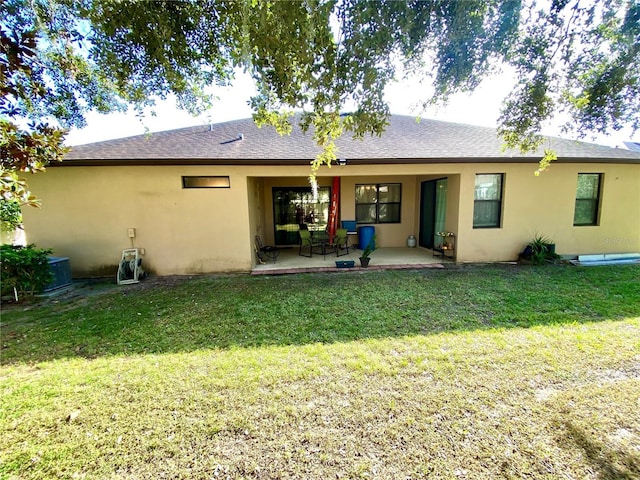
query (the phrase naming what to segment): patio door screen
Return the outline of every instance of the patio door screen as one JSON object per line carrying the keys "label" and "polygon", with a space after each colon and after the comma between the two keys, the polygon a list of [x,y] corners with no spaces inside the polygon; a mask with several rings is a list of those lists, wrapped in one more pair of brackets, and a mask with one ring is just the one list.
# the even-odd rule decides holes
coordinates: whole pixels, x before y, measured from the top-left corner
{"label": "patio door screen", "polygon": [[298,232],[301,224],[306,224],[309,230],[325,230],[327,227],[330,203],[330,187],[318,187],[318,197],[315,202],[310,187],[273,187],[274,226],[274,236],[276,245],[298,245]]}

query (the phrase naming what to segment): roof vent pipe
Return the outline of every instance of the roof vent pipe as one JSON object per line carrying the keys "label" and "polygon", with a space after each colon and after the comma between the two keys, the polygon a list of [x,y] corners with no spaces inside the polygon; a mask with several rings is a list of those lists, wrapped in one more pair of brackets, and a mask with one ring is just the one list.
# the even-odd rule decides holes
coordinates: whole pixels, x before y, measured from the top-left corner
{"label": "roof vent pipe", "polygon": [[237,138],[239,140],[244,140],[244,134],[242,133],[240,133]]}

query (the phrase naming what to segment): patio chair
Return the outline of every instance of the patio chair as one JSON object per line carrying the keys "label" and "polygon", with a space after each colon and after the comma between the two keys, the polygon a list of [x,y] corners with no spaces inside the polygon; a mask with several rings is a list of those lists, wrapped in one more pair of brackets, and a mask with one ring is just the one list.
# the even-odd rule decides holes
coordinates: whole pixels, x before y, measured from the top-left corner
{"label": "patio chair", "polygon": [[349,254],[349,243],[348,232],[346,228],[341,228],[336,230],[336,234],[331,245],[336,252],[336,256],[341,256]]}
{"label": "patio chair", "polygon": [[[301,229],[299,232],[299,255],[311,258],[313,254],[315,249],[319,248],[322,249],[322,244],[313,238],[310,231]],[[303,254],[303,250],[308,248],[309,250],[308,255]]]}
{"label": "patio chair", "polygon": [[263,245],[261,238],[258,234],[255,238],[256,248],[256,252],[261,263],[265,263],[265,258],[271,259],[275,263],[278,256],[280,252],[278,247],[272,246],[267,246]]}
{"label": "patio chair", "polygon": [[[341,227],[347,230],[347,235],[350,236],[356,236],[358,235],[357,228],[357,222],[354,220],[344,220],[342,221],[341,222]],[[352,245],[358,245],[358,242],[356,238],[356,241],[352,242]],[[353,249],[356,246],[352,246]]]}

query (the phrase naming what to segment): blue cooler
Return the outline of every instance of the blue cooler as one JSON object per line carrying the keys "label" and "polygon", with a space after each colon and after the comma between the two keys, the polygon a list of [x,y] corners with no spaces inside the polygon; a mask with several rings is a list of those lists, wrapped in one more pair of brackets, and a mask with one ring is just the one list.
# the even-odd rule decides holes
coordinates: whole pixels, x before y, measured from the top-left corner
{"label": "blue cooler", "polygon": [[343,220],[341,223],[342,228],[347,229],[347,233],[350,234],[356,234],[357,232],[357,222],[354,220]]}
{"label": "blue cooler", "polygon": [[363,250],[373,241],[372,249],[375,249],[375,242],[373,238],[375,235],[375,227],[371,226],[362,226],[358,228],[359,244],[359,249]]}

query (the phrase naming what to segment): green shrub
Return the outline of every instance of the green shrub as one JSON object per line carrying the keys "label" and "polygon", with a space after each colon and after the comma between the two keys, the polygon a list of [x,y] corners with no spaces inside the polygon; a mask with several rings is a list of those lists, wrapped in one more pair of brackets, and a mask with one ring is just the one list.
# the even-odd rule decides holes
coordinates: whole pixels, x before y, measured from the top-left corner
{"label": "green shrub", "polygon": [[22,223],[22,217],[20,205],[17,201],[7,200],[0,198],[0,229],[8,231],[12,231],[19,227]]}
{"label": "green shrub", "polygon": [[548,262],[554,262],[559,256],[555,254],[555,243],[550,239],[541,235],[536,235],[532,241],[527,246],[521,257],[529,261],[536,266]]}
{"label": "green shrub", "polygon": [[32,297],[37,293],[41,293],[48,284],[52,281],[53,277],[47,258],[53,250],[36,248],[35,245],[22,246],[2,245],[0,249],[0,267],[2,283],[2,294],[13,294],[15,288],[19,297]]}

